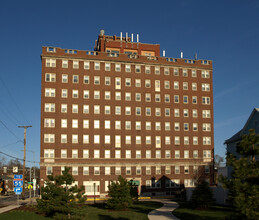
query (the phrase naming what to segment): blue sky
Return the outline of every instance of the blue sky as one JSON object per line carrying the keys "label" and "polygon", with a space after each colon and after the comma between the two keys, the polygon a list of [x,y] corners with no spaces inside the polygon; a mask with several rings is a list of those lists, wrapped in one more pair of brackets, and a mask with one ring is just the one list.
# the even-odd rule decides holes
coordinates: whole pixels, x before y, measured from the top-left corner
{"label": "blue sky", "polygon": [[[10,1],[1,1],[0,10],[0,124],[0,151],[21,158],[23,157],[23,142],[23,129],[16,127],[20,125],[33,125],[27,131],[27,148],[36,152],[36,160],[39,161],[40,151],[40,106],[41,64],[40,55],[42,46],[53,46],[72,49],[93,50],[94,44],[101,28],[108,35],[131,33],[140,34],[140,42],[147,43],[160,43],[161,51],[165,48],[167,57],[179,57],[182,50],[185,58],[193,58],[196,51],[199,59],[213,60],[215,142],[215,153],[224,156],[225,150],[223,142],[243,127],[254,107],[259,107],[259,73],[258,69],[259,57],[259,1],[253,0],[242,1],[238,0],[219,1],[197,0],[183,0],[137,1],[133,0],[127,1],[103,1],[77,1],[56,0],[32,1]],[[33,160],[33,153],[27,152],[28,160]]]}

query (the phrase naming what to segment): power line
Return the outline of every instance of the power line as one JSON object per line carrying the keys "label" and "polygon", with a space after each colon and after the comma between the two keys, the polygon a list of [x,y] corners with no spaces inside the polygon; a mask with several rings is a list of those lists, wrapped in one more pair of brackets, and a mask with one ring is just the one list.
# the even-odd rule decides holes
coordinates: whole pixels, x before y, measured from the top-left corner
{"label": "power line", "polygon": [[7,144],[0,147],[0,148],[4,148],[8,146],[13,145],[20,142],[22,143],[22,141],[18,141],[20,140],[17,141],[13,143]]}
{"label": "power line", "polygon": [[1,119],[0,122],[10,133],[20,141],[23,141],[17,136],[16,135],[16,134],[11,131],[4,123]]}
{"label": "power line", "polygon": [[[23,159],[12,156],[1,151],[0,150],[0,154],[2,154],[6,156],[10,157],[14,159],[23,161]],[[25,161],[33,163],[34,162],[37,163],[41,163],[37,161],[33,161],[27,160]]]}
{"label": "power line", "polygon": [[3,105],[3,102],[0,108],[0,110],[5,116],[17,126],[20,122],[19,121],[11,112],[8,108],[2,108],[1,107],[3,107],[4,103]]}
{"label": "power line", "polygon": [[0,80],[5,88],[11,99],[14,104],[19,112],[20,112],[21,116],[24,118],[27,123],[28,123],[28,121],[23,113],[19,107],[11,93],[8,88],[5,84],[2,78],[1,77],[0,75]]}

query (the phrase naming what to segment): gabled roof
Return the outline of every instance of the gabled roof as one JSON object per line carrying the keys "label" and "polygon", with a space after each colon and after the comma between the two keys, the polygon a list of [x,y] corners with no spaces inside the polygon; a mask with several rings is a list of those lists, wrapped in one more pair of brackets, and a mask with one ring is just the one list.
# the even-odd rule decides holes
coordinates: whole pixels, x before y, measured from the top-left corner
{"label": "gabled roof", "polygon": [[248,125],[252,118],[253,118],[254,114],[259,113],[259,108],[254,108],[248,119],[245,124],[244,127],[230,138],[226,140],[225,140],[224,144],[227,144],[235,142],[241,140],[242,136],[243,136],[244,132],[246,129]]}

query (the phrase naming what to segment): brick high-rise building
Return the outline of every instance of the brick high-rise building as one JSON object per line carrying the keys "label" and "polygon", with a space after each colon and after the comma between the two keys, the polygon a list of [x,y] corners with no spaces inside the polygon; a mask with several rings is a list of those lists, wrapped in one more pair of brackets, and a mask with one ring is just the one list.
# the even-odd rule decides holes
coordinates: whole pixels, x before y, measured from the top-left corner
{"label": "brick high-rise building", "polygon": [[121,175],[139,185],[139,191],[144,195],[154,194],[159,195],[163,194],[170,195],[172,191],[181,185],[188,187],[194,185],[194,181],[202,176],[212,183],[214,141],[213,140],[213,102],[212,79],[212,61],[160,57],[160,45],[134,42],[128,37],[106,36],[102,30],[95,44],[95,51],[89,51],[64,49],[53,47],[42,47],[41,125],[41,186],[49,173],[59,175],[65,166],[71,167],[71,171],[78,185],[85,185],[86,195],[106,195],[110,180],[116,180]]}

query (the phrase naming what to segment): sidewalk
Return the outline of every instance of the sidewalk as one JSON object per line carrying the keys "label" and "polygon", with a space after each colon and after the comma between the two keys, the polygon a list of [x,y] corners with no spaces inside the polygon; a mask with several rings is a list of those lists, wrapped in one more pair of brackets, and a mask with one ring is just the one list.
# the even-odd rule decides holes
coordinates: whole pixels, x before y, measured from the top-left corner
{"label": "sidewalk", "polygon": [[[20,199],[19,201],[19,205],[15,204],[8,205],[4,207],[0,208],[0,214],[6,212],[7,212],[14,209],[19,208],[21,206],[25,205],[30,204],[31,201],[30,198],[28,198],[24,200]],[[35,204],[36,202],[36,198],[32,198],[32,204]]]}
{"label": "sidewalk", "polygon": [[153,201],[160,202],[164,204],[164,206],[158,209],[151,211],[148,215],[149,220],[167,220],[171,219],[178,220],[180,219],[176,217],[172,214],[172,211],[178,207],[179,205],[175,202],[167,199],[163,199],[159,200],[157,199],[153,200],[154,199],[150,200]]}

